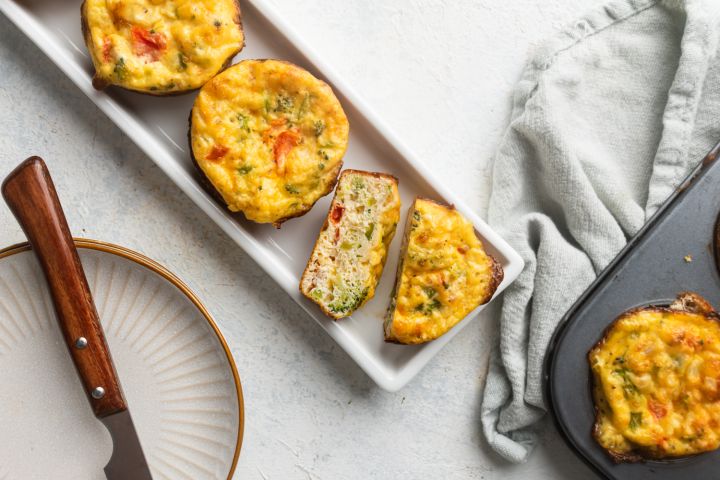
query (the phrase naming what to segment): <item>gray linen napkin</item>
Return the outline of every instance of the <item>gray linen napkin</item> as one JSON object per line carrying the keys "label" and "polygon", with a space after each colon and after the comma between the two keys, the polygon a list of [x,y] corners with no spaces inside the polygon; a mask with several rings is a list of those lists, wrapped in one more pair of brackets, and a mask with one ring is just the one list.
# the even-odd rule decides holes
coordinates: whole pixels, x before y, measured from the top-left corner
{"label": "gray linen napkin", "polygon": [[563,314],[720,137],[720,65],[714,59],[717,48],[720,0],[625,0],[612,2],[593,11],[541,45],[532,55],[514,94],[513,115],[495,158],[489,221],[522,255],[527,265],[519,278],[504,294],[500,324],[499,346],[492,352],[481,412],[483,431],[492,448],[510,461],[524,462],[537,440],[532,427],[546,412],[542,391],[542,367],[548,343]]}

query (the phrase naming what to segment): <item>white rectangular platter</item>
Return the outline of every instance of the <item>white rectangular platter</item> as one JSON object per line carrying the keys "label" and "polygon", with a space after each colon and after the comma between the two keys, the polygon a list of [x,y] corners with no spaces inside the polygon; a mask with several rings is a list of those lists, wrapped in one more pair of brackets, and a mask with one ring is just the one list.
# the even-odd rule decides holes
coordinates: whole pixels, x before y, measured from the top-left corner
{"label": "white rectangular platter", "polygon": [[[270,226],[251,223],[225,209],[204,190],[189,157],[187,137],[188,119],[195,94],[173,97],[159,98],[111,89],[106,92],[95,91],[91,84],[92,67],[81,35],[78,0],[0,0],[0,10],[13,22],[120,128],[208,215],[274,279],[282,289],[307,311],[380,387],[390,391],[398,390],[414,377],[430,359],[477,315],[479,308],[443,337],[422,346],[404,346],[384,343],[382,332],[382,321],[393,284],[402,232],[398,232],[389,254],[387,265],[374,298],[351,317],[335,322],[325,317],[316,306],[301,296],[298,287],[299,279],[328,209],[331,195],[324,198],[305,216],[289,221],[279,231]],[[420,195],[453,204],[474,223],[488,250],[504,267],[504,280],[498,289],[496,295],[506,288],[520,273],[524,264],[519,255],[445,187],[434,180],[426,168],[353,91],[285,22],[279,12],[263,0],[241,2],[247,47],[234,59],[273,58],[288,60],[306,68],[330,84],[343,105],[349,119],[351,128],[349,147],[344,159],[344,167],[392,173],[399,178],[403,212],[400,227],[414,196]]]}

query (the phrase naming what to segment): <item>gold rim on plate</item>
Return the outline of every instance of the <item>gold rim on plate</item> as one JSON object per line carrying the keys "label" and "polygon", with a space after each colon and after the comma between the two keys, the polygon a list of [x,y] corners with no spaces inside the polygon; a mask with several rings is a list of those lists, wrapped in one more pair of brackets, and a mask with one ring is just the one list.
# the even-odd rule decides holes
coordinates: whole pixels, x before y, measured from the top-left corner
{"label": "gold rim on plate", "polygon": [[[122,246],[102,241],[80,238],[73,238],[77,248],[83,248],[108,253],[125,258],[151,270],[169,281],[191,301],[202,314],[215,333],[225,353],[234,378],[237,393],[239,413],[239,420],[237,442],[231,466],[227,478],[231,480],[237,465],[242,444],[244,428],[244,402],[240,378],[237,369],[234,359],[225,339],[210,313],[190,288],[180,279],[162,265],[142,254]],[[23,242],[0,249],[0,259],[32,249],[28,242]]]}

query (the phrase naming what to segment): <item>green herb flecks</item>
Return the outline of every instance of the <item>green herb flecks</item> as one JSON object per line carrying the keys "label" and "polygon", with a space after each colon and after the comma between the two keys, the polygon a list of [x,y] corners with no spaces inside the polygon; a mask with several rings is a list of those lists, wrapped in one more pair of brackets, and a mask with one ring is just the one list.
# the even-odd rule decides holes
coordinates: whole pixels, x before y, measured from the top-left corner
{"label": "green herb flecks", "polygon": [[285,184],[285,186],[284,187],[287,192],[291,194],[298,194],[300,193],[296,186],[295,186],[291,184]]}
{"label": "green herb flecks", "polygon": [[423,291],[425,294],[429,299],[433,299],[437,294],[437,290],[434,288],[430,286],[423,286]]}
{"label": "green herb flecks", "polygon": [[324,170],[325,166],[325,163],[321,162],[319,162],[318,167],[319,170]]}
{"label": "green herb flecks", "polygon": [[309,108],[310,100],[310,94],[306,93],[304,96],[302,101],[297,112],[296,117],[297,121],[298,121],[304,117],[307,112]]}
{"label": "green herb flecks", "polygon": [[271,109],[270,106],[270,99],[266,97],[264,100],[264,112],[267,116]]}
{"label": "green herb flecks", "polygon": [[127,67],[124,58],[120,57],[117,61],[113,70],[114,74],[119,80],[124,80],[127,75]]}
{"label": "green herb flecks", "polygon": [[325,123],[321,120],[316,120],[313,125],[314,133],[316,137],[320,137],[321,136],[325,128]]}
{"label": "green herb flecks", "polygon": [[254,167],[251,165],[246,165],[243,165],[238,168],[237,171],[240,175],[246,175],[253,170]]}
{"label": "green herb flecks", "polygon": [[411,225],[411,229],[413,229],[413,230],[419,226],[419,222],[421,221],[421,216],[420,214],[417,210],[413,212],[413,221]]}
{"label": "green herb flecks", "polygon": [[330,159],[329,155],[322,149],[317,151],[317,154],[326,161],[329,161]]}
{"label": "green herb flecks", "polygon": [[187,64],[185,59],[185,55],[181,52],[178,53],[178,57],[179,69],[182,70],[186,70],[187,68]]}
{"label": "green herb flecks", "polygon": [[239,128],[248,132],[250,131],[248,123],[248,117],[240,113],[236,114],[236,118],[239,123]]}
{"label": "green herb flecks", "polygon": [[426,315],[430,314],[434,311],[439,309],[443,305],[438,299],[434,299],[429,302],[420,304],[415,307],[415,312],[421,312]]}
{"label": "green herb flecks", "polygon": [[343,241],[340,246],[342,250],[350,250],[353,248],[353,244],[351,242],[347,241]]}
{"label": "green herb flecks", "polygon": [[625,368],[614,369],[614,373],[622,378],[623,382],[622,389],[623,387],[624,396],[627,398],[636,394],[639,392],[637,387],[629,377],[629,370]]}
{"label": "green herb flecks", "polygon": [[221,21],[216,19],[213,23],[214,26],[219,29],[222,25]]}
{"label": "green herb flecks", "polygon": [[374,222],[370,224],[365,231],[365,236],[367,240],[371,240],[372,238],[373,233],[375,229],[375,224]]}
{"label": "green herb flecks", "polygon": [[319,300],[322,296],[322,292],[320,289],[316,288],[311,293],[311,297],[317,300]]}
{"label": "green herb flecks", "polygon": [[642,412],[631,412],[630,415],[629,427],[631,430],[635,430],[642,425]]}

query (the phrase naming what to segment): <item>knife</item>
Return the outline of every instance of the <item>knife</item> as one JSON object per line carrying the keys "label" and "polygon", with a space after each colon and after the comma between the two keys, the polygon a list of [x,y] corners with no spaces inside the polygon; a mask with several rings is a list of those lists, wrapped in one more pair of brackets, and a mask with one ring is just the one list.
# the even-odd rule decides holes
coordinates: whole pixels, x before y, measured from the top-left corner
{"label": "knife", "polygon": [[2,194],[26,235],[38,259],[47,281],[59,324],[73,361],[95,415],[108,429],[113,441],[113,451],[109,462],[104,468],[107,480],[153,480],[118,379],[86,278],[50,174],[43,160],[38,157],[30,157],[9,174],[2,185]]}

